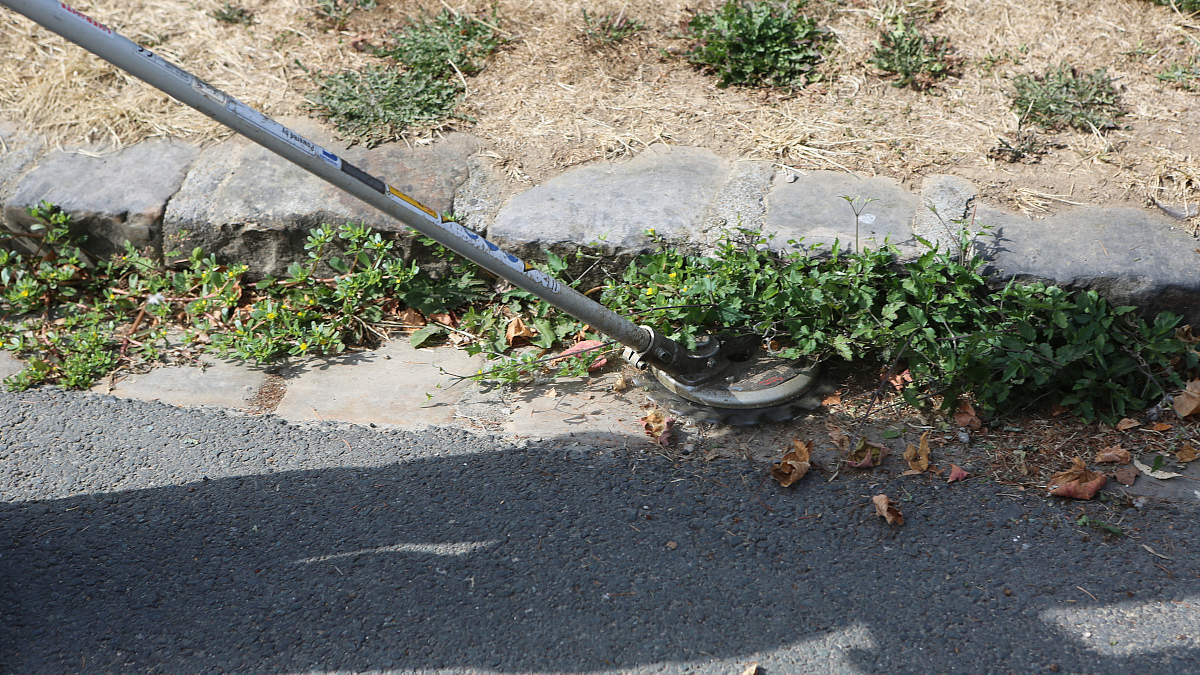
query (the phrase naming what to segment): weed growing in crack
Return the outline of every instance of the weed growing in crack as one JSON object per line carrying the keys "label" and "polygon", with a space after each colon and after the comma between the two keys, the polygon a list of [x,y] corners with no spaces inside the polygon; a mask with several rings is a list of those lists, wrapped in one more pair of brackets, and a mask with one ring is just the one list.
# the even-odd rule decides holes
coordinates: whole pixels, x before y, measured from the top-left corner
{"label": "weed growing in crack", "polygon": [[1014,91],[1012,95],[1012,108],[1022,122],[1031,122],[1046,129],[1058,129],[1069,127],[1084,131],[1100,132],[1117,127],[1117,119],[1124,114],[1113,79],[1103,68],[1085,74],[1064,64],[1060,64],[1040,75],[1021,75],[1014,79]]}
{"label": "weed growing in crack", "polygon": [[377,0],[317,0],[314,10],[315,15],[334,30],[345,30],[351,16],[357,11],[374,9],[377,5]]}
{"label": "weed growing in crack", "polygon": [[215,19],[221,22],[231,24],[252,25],[255,21],[253,13],[249,10],[243,7],[226,2],[221,7],[213,11],[211,15]]}

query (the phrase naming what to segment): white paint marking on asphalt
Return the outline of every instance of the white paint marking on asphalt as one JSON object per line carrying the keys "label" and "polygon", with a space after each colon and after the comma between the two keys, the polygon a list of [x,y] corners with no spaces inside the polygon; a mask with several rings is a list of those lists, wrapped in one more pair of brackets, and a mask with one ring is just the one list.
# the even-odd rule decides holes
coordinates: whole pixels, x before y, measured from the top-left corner
{"label": "white paint marking on asphalt", "polygon": [[427,555],[456,556],[467,555],[497,545],[500,540],[488,540],[479,542],[419,543],[406,543],[317,556],[296,560],[293,564],[308,564],[367,555],[393,553],[406,553]]}
{"label": "white paint marking on asphalt", "polygon": [[1200,649],[1200,626],[1195,619],[1200,613],[1200,597],[1192,596],[1180,600],[1145,602],[1121,602],[1099,607],[1073,607],[1045,610],[1040,615],[1043,621],[1053,624],[1084,644],[1088,648],[1107,656],[1126,656],[1166,651],[1170,649]]}
{"label": "white paint marking on asphalt", "polygon": [[[760,672],[776,673],[781,672],[797,675],[827,675],[831,673],[857,673],[862,671],[856,664],[859,660],[850,658],[851,651],[870,652],[880,648],[866,623],[856,622],[843,627],[834,629],[772,649],[722,658],[687,661],[659,661],[653,665],[663,671],[675,672],[728,674],[743,672],[750,663],[757,662],[761,667]],[[600,670],[596,675],[624,673],[629,670]]]}

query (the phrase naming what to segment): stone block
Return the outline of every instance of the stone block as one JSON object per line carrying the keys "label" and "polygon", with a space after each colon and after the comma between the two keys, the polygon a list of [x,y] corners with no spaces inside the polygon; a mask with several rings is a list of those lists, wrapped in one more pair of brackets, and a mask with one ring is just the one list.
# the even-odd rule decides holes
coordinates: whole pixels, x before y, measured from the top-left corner
{"label": "stone block", "polygon": [[773,246],[782,251],[797,248],[791,241],[808,248],[820,244],[825,251],[836,240],[843,251],[854,250],[856,239],[855,215],[851,205],[844,197],[852,198],[856,206],[861,206],[858,222],[858,242],[862,247],[879,248],[886,240],[897,245],[905,255],[916,255],[924,251],[912,237],[910,223],[920,200],[895,181],[885,178],[861,178],[845,173],[830,171],[813,171],[795,176],[794,181],[778,175],[767,197],[767,210],[764,232],[775,236]]}
{"label": "stone block", "polygon": [[[204,150],[167,208],[164,220],[164,249],[187,253],[197,246],[226,262],[244,262],[250,266],[252,277],[283,274],[290,263],[307,259],[304,246],[309,230],[321,224],[363,223],[375,229],[408,233],[409,229],[397,220],[242,137],[234,137]],[[478,139],[466,134],[454,134],[429,145],[412,148],[402,144],[387,144],[370,150],[360,147],[349,148],[335,140],[327,129],[310,118],[281,119],[288,127],[375,176],[382,179],[438,211],[447,212],[452,208],[455,191],[468,178],[468,159],[479,147]]]}
{"label": "stone block", "polygon": [[645,232],[650,228],[670,242],[684,246],[695,242],[713,201],[730,175],[730,163],[701,148],[654,146],[632,159],[621,163],[601,163],[576,168],[514,197],[502,208],[488,231],[489,238],[506,250],[524,257],[539,257],[544,248],[562,254],[586,245],[614,257],[630,256],[657,246]]}
{"label": "stone block", "polygon": [[160,250],[162,216],[168,199],[178,190],[188,166],[198,153],[194,147],[178,141],[154,139],[99,156],[67,151],[57,151],[49,154],[19,180],[11,197],[4,205],[4,215],[7,225],[15,231],[26,231],[36,221],[26,213],[29,207],[47,201],[64,209],[72,218],[75,233],[87,237],[83,250],[97,256],[104,257],[123,249],[126,241],[157,256]]}
{"label": "stone block", "polygon": [[920,203],[913,216],[912,233],[936,245],[942,250],[960,253],[959,231],[964,227],[970,227],[971,210],[979,193],[973,183],[960,177],[936,174],[925,177],[922,183]]}
{"label": "stone block", "polygon": [[1200,256],[1196,240],[1161,217],[1141,209],[1088,207],[1065,212],[1037,221],[1016,214],[989,208],[979,208],[976,217],[977,224],[991,226],[990,237],[981,240],[980,251],[990,261],[986,272],[995,279],[1040,280],[1071,288],[1096,290],[1115,303],[1135,305],[1147,312],[1170,311],[1183,315],[1187,322],[1200,326]]}
{"label": "stone block", "polygon": [[111,388],[107,377],[92,387],[92,391],[124,398],[152,400],[183,407],[211,406],[233,409],[245,409],[263,386],[267,377],[264,371],[242,362],[226,361],[206,358],[201,365],[159,367],[144,373],[128,375],[117,380]]}

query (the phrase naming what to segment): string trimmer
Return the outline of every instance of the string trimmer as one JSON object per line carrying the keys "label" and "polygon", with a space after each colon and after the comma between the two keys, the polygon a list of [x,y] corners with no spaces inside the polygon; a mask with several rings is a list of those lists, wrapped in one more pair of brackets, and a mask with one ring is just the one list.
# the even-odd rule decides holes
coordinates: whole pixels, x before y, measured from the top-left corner
{"label": "string trimmer", "polygon": [[504,251],[480,235],[446,218],[408,195],[191,74],[64,3],[47,0],[0,0],[1,3],[210,117],[304,169],[377,208],[509,282],[541,298],[625,346],[626,357],[639,368],[650,369],[669,394],[658,401],[679,413],[695,415],[707,421],[748,424],[762,419],[779,420],[792,418],[799,409],[812,407],[802,398],[813,382],[810,368],[770,356],[757,336],[712,336],[700,338],[692,351],[647,326],[639,326]]}

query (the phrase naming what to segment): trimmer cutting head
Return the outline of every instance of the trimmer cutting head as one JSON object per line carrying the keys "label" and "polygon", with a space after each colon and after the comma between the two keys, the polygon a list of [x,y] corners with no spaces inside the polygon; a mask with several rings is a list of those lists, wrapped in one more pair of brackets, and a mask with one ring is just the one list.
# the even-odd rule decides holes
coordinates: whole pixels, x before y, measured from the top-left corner
{"label": "trimmer cutting head", "polygon": [[676,414],[705,422],[738,425],[750,425],[765,421],[787,421],[819,407],[820,399],[813,393],[816,382],[816,368],[807,364],[779,358],[758,350],[743,360],[732,360],[719,377],[701,384],[688,385],[664,372],[654,369],[655,380],[664,390],[650,392],[650,396],[655,402]]}

